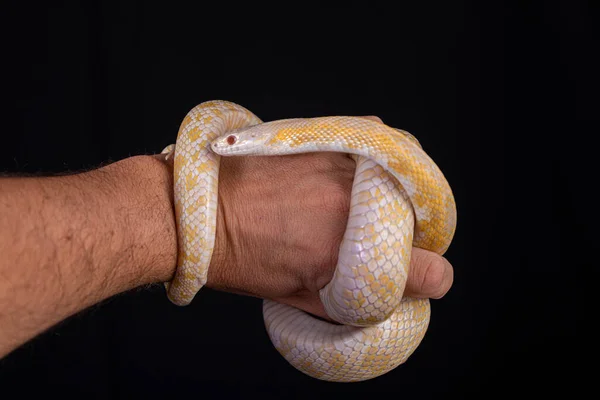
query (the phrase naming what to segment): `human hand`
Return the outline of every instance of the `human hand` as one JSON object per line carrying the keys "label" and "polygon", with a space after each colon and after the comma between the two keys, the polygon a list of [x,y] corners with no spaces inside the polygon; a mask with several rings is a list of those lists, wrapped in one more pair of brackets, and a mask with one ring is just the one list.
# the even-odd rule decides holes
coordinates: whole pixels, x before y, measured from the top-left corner
{"label": "human hand", "polygon": [[[346,229],[355,164],[348,155],[340,153],[309,153],[286,156],[248,157],[222,157],[219,184],[218,225],[214,252],[208,275],[207,286],[220,290],[274,300],[328,319],[317,292],[330,281],[335,269],[340,244]],[[404,295],[413,297],[440,298],[449,290],[453,280],[453,269],[448,261],[435,253],[413,247],[409,276]]]}

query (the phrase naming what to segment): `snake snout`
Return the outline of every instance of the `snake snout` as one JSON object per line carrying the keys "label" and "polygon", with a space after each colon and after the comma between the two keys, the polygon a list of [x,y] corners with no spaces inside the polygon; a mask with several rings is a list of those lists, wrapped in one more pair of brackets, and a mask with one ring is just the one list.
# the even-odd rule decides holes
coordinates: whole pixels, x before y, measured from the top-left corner
{"label": "snake snout", "polygon": [[214,152],[219,153],[219,150],[223,151],[222,150],[228,147],[228,143],[229,144],[227,140],[220,139],[213,141],[211,144],[211,148]]}
{"label": "snake snout", "polygon": [[215,140],[211,143],[211,148],[215,153],[219,154],[230,147],[237,143],[238,143],[239,139],[238,135],[229,133],[228,135],[219,138]]}

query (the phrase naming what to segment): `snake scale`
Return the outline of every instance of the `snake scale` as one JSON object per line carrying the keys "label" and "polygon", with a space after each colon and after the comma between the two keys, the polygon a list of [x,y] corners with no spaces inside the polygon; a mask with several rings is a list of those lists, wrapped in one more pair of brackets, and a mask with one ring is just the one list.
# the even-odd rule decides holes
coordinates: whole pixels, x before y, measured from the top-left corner
{"label": "snake scale", "polygon": [[369,119],[345,116],[287,119],[264,123],[246,108],[230,102],[218,100],[201,103],[188,113],[181,124],[175,145],[168,146],[163,152],[174,152],[174,192],[179,254],[174,279],[166,284],[168,298],[177,305],[188,305],[206,281],[216,233],[216,225],[219,161],[221,156],[283,155],[312,152],[341,152],[351,154],[356,163],[347,227],[339,250],[338,261],[333,278],[319,293],[327,313],[337,324],[324,321],[290,306],[267,300],[262,304],[266,329],[275,348],[295,368],[317,379],[345,382],[360,381],[380,376],[402,364],[415,350],[424,336],[430,320],[430,300],[403,297],[413,245],[443,254],[450,244],[456,228],[456,206],[450,186],[438,167],[409,133]]}

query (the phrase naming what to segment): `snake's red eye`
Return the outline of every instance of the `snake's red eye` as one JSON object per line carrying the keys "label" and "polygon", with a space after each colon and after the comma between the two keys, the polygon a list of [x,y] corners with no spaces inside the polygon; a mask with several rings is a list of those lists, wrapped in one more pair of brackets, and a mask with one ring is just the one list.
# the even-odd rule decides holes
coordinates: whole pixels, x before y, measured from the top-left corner
{"label": "snake's red eye", "polygon": [[228,136],[226,140],[229,145],[232,145],[236,143],[237,139],[234,135],[229,135],[231,136]]}

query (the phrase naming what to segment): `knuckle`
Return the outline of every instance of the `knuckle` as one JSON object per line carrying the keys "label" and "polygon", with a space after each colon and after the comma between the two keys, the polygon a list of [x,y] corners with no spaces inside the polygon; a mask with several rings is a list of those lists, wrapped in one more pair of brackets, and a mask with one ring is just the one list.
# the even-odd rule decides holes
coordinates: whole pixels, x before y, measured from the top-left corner
{"label": "knuckle", "polygon": [[382,119],[380,117],[373,115],[369,115],[367,116],[362,116],[362,118],[370,120],[381,123],[383,123]]}
{"label": "knuckle", "polygon": [[325,152],[323,153],[313,153],[311,159],[311,163],[314,170],[321,173],[330,173],[339,169],[340,165],[340,160],[346,157],[340,153],[331,153]]}
{"label": "knuckle", "polygon": [[350,191],[345,186],[338,183],[332,183],[326,188],[328,189],[322,191],[320,197],[320,205],[325,210],[335,214],[336,215],[346,215],[349,213],[350,205]]}

